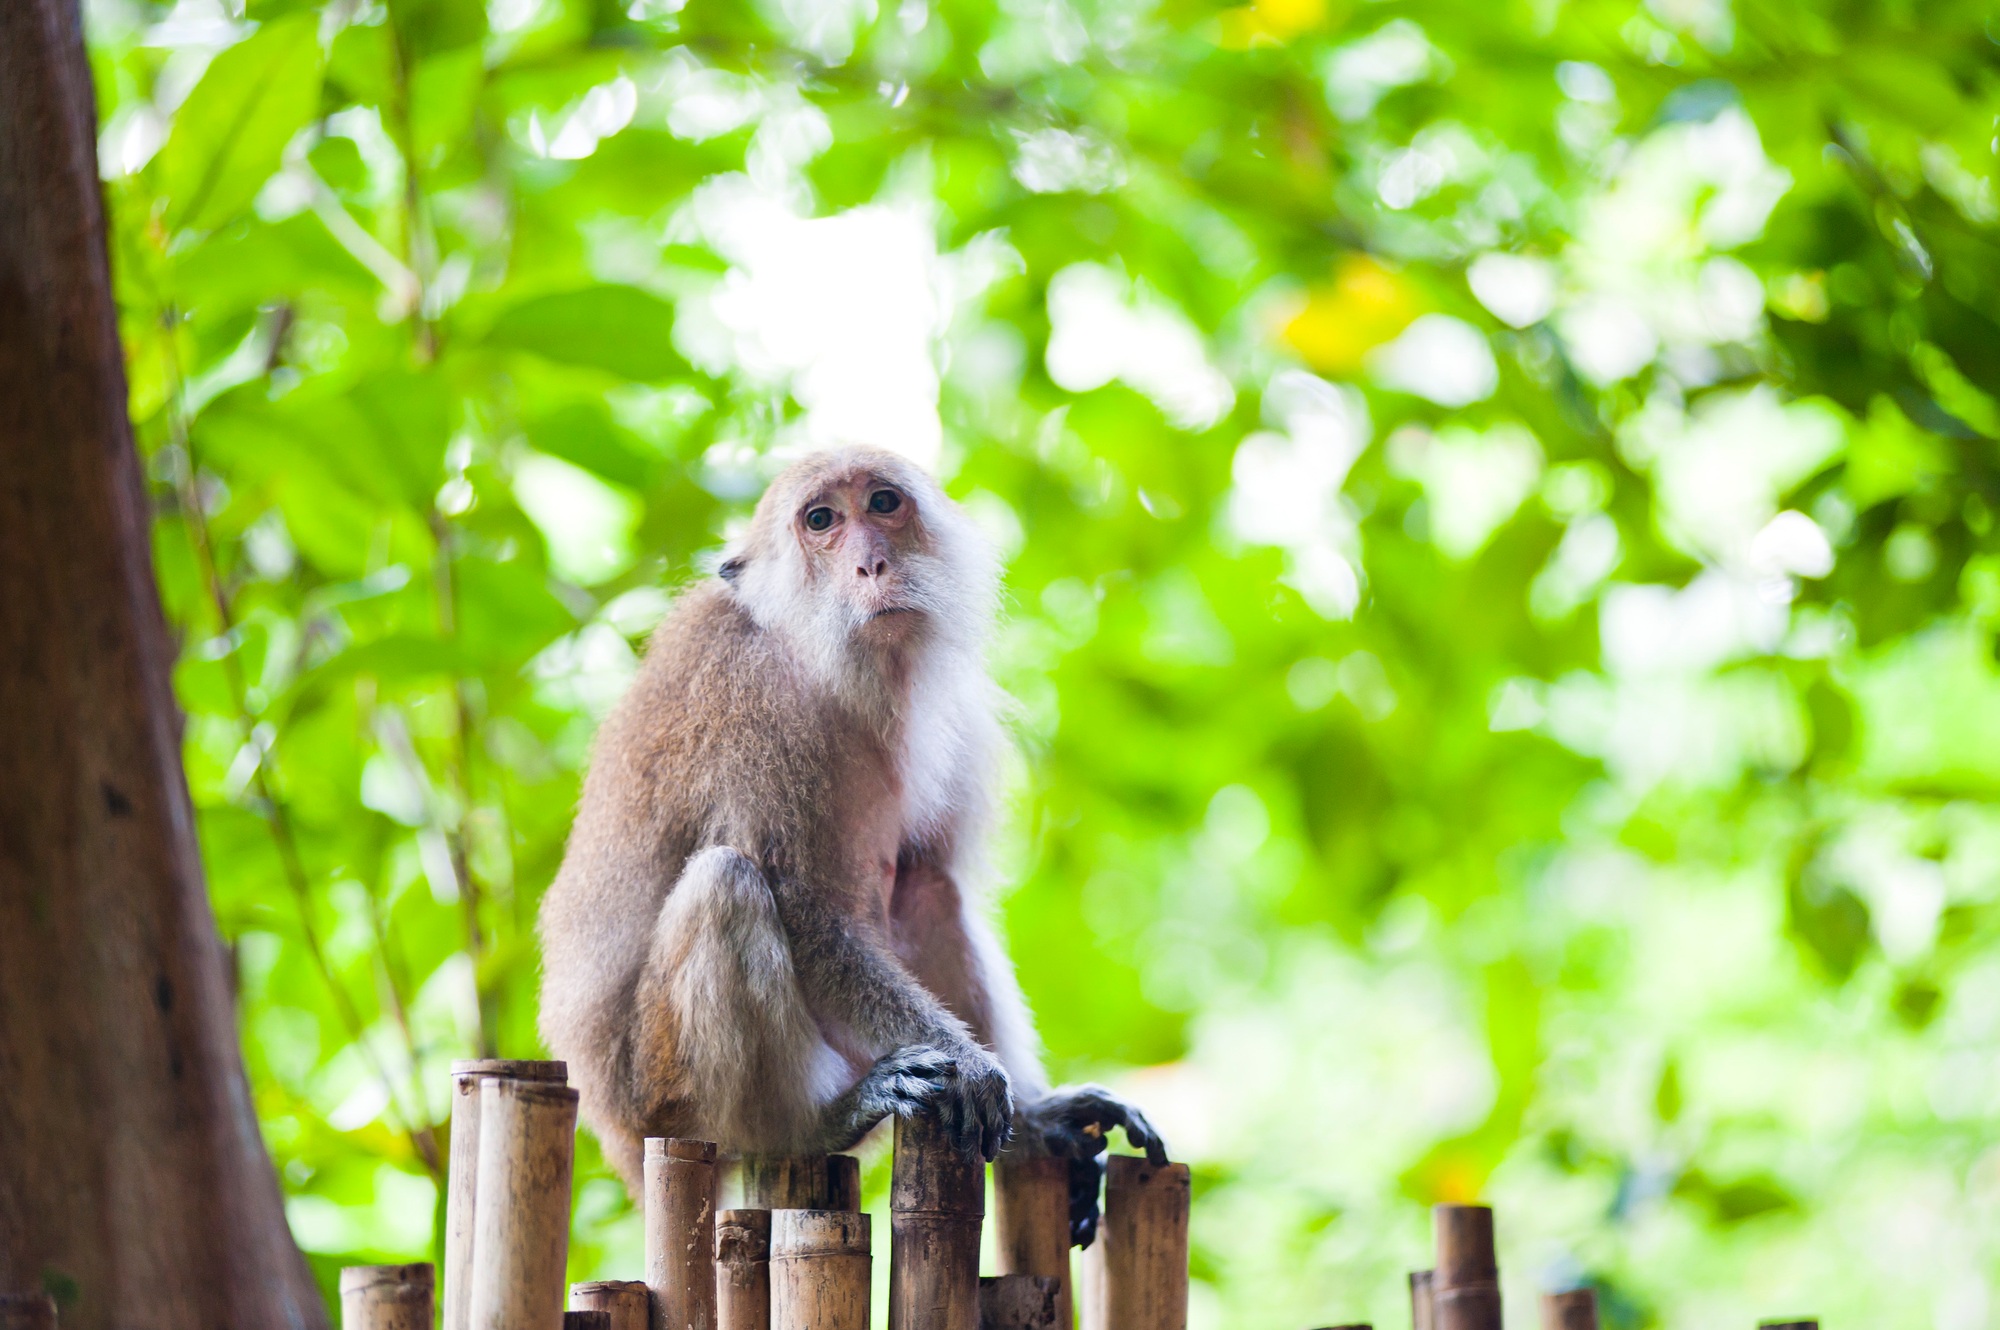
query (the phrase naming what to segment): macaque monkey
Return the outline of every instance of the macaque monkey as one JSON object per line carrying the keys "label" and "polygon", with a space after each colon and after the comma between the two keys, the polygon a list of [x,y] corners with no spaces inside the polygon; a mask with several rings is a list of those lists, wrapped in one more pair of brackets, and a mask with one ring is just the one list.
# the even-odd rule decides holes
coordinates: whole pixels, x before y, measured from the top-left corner
{"label": "macaque monkey", "polygon": [[1163,1144],[1139,1111],[1098,1086],[1048,1087],[1027,1010],[975,892],[1003,738],[982,649],[997,597],[997,563],[972,525],[925,472],[891,453],[849,449],[800,460],[773,481],[717,575],[688,589],[655,633],[634,684],[601,730],[563,865],[542,906],[542,1031],[552,1055],[565,1060],[605,1154],[636,1192],[644,1136],[712,1139],[731,1155],[843,1151],[887,1116],[933,1112],[961,1151],[991,1160],[1004,1148],[1070,1159],[1073,1240],[1087,1244],[1095,1228],[1098,1155],[1112,1126],[1161,1163]]}

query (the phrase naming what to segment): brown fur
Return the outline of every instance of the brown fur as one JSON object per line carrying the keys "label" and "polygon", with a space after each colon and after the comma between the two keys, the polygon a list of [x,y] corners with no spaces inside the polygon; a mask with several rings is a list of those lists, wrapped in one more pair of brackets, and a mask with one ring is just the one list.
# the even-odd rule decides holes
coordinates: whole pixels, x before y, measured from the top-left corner
{"label": "brown fur", "polygon": [[[634,685],[601,730],[566,858],[542,908],[544,1038],[582,1092],[582,1111],[620,1172],[635,1185],[643,1136],[701,1136],[734,1153],[790,1153],[842,1148],[885,1113],[935,1108],[967,1148],[992,1155],[1005,1137],[1012,1090],[1050,1104],[1013,979],[965,888],[983,821],[994,728],[978,646],[993,600],[989,565],[968,525],[926,475],[887,454],[845,452],[808,460],[775,481],[723,575],[690,588],[656,632]],[[886,486],[908,505],[874,513],[870,496]],[[831,531],[815,531],[806,516],[818,505],[837,510]],[[1053,1126],[1028,1145],[1051,1149]]]}

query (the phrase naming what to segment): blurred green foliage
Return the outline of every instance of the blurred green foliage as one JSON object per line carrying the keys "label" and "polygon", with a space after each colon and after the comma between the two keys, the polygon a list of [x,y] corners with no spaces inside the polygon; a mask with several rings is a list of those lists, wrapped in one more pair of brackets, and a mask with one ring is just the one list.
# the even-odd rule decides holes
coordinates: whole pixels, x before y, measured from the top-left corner
{"label": "blurred green foliage", "polygon": [[[1119,1079],[1197,1166],[1195,1322],[1253,1328],[1401,1317],[1400,1272],[1424,1261],[1426,1201],[1483,1196],[1498,1205],[1512,1317],[1540,1285],[1597,1280],[1614,1325],[1747,1325],[1755,1314],[1816,1310],[1836,1323],[1969,1330],[2000,1318],[2000,817],[2000,536],[2000,202],[1994,191],[2000,24],[1963,0],[1261,0],[1233,9],[1181,0],[90,0],[89,17],[133,416],[155,488],[158,570],[179,646],[187,757],[216,913],[234,959],[254,1094],[300,1240],[319,1265],[424,1255],[432,1240],[448,1059],[534,1052],[535,902],[558,862],[590,736],[660,614],[789,451],[845,438],[891,444],[934,464],[1006,552],[1010,601],[994,667],[1019,704],[1016,798],[996,873],[1009,939],[1059,1073]],[[638,1226],[585,1140],[576,1273],[631,1273]]]}

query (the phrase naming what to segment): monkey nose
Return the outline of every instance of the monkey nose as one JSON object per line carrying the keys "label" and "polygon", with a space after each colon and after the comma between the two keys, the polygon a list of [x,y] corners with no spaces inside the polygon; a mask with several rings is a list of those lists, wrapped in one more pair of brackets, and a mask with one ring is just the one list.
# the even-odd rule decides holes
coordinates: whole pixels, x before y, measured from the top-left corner
{"label": "monkey nose", "polygon": [[856,568],[857,575],[864,578],[878,578],[884,575],[887,570],[886,560],[877,558],[872,564],[863,563]]}

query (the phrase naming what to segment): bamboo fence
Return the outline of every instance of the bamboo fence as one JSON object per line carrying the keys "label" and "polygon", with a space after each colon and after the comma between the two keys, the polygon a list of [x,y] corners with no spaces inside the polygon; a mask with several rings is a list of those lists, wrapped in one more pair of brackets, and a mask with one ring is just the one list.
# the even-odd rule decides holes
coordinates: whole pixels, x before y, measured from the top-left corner
{"label": "bamboo fence", "polygon": [[[350,1330],[586,1330],[870,1330],[873,1226],[860,1208],[859,1163],[847,1155],[722,1160],[712,1142],[652,1138],[643,1146],[644,1280],[582,1282],[565,1290],[577,1101],[561,1062],[490,1061],[455,1063],[442,1290],[436,1290],[431,1264],[348,1267],[339,1276],[342,1322]],[[898,1330],[1187,1330],[1190,1185],[1187,1166],[1110,1156],[1098,1237],[1072,1268],[1065,1161],[1006,1158],[991,1172],[997,1275],[979,1276],[988,1183],[986,1168],[954,1151],[933,1119],[897,1120],[889,1208],[889,1328]],[[1434,1206],[1432,1265],[1408,1276],[1412,1330],[1503,1330],[1493,1211],[1483,1205]],[[1540,1330],[1600,1330],[1596,1291],[1577,1287],[1545,1293],[1539,1303]],[[0,1330],[55,1330],[61,1311],[45,1294],[0,1294]],[[1759,1330],[1819,1330],[1815,1319],[1762,1321]],[[1348,1321],[1321,1330],[1373,1330]]]}

